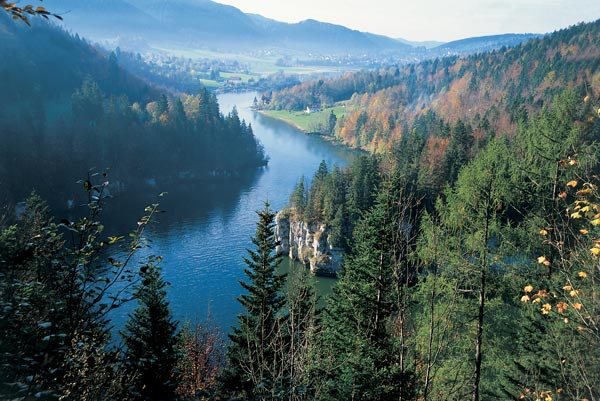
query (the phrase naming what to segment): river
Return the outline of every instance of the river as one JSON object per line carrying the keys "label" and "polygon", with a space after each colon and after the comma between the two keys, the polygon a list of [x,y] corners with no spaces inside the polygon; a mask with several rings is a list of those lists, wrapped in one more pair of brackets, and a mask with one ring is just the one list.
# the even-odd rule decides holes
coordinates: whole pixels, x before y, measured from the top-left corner
{"label": "river", "polygon": [[[256,94],[252,93],[222,94],[218,96],[221,112],[227,114],[235,106],[240,117],[251,124],[255,135],[261,142],[269,159],[268,165],[242,179],[235,179],[204,186],[199,189],[190,188],[170,193],[160,204],[167,212],[159,216],[160,222],[152,227],[148,233],[152,247],[143,251],[163,256],[162,268],[165,280],[170,283],[168,296],[175,318],[182,323],[186,320],[203,322],[210,313],[211,321],[226,331],[236,323],[236,315],[242,310],[236,298],[243,292],[239,282],[245,279],[243,258],[246,254],[246,249],[253,247],[250,238],[255,232],[257,217],[255,211],[262,209],[267,198],[273,210],[280,210],[286,206],[290,193],[301,176],[312,177],[321,161],[325,160],[329,167],[347,165],[353,156],[352,150],[333,145],[315,136],[306,135],[283,122],[266,117],[252,111],[250,107]],[[319,278],[318,283],[321,292],[326,292],[333,279]],[[115,318],[115,324],[118,328],[130,307],[126,307]],[[290,262],[286,257],[282,265],[283,270],[290,269]]]}

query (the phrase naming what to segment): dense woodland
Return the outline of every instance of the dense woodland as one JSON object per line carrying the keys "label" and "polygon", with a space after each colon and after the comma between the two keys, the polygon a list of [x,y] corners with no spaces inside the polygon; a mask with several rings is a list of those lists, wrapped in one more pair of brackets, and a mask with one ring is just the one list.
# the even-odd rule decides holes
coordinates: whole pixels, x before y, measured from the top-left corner
{"label": "dense woodland", "polygon": [[[333,294],[320,309],[312,280],[299,270],[284,276],[278,273],[273,211],[268,204],[258,212],[254,246],[246,252],[246,277],[239,300],[243,310],[225,348],[210,325],[179,328],[172,318],[160,272],[161,256],[149,256],[140,266],[132,264],[132,256],[144,243],[144,231],[160,210],[151,204],[131,236],[102,238],[101,212],[109,184],[105,178],[84,180],[84,193],[88,194],[89,215],[77,222],[55,222],[40,197],[32,195],[19,221],[0,220],[0,377],[0,397],[7,399],[124,400],[226,399],[231,400],[598,400],[600,396],[600,308],[598,289],[600,277],[600,214],[599,179],[600,101],[597,78],[599,23],[573,27],[514,49],[462,59],[427,62],[394,71],[389,80],[409,80],[414,71],[432,71],[433,65],[448,63],[453,75],[466,65],[462,77],[447,83],[449,89],[463,78],[475,82],[460,89],[459,98],[476,99],[485,81],[493,101],[481,107],[498,112],[483,131],[462,114],[453,115],[433,109],[433,100],[404,124],[414,128],[399,131],[378,154],[358,157],[347,170],[322,164],[309,183],[302,178],[290,198],[290,207],[299,218],[326,223],[348,255]],[[522,63],[537,58],[540,69],[549,53],[555,60],[552,85],[538,91],[550,70],[535,83],[531,74],[508,81],[491,81],[492,70],[503,76],[518,62],[496,65],[496,60],[509,60],[517,54]],[[109,313],[131,299],[139,305],[116,340],[111,343]],[[150,126],[167,127],[177,102],[161,96],[154,106],[163,111]],[[436,84],[426,79],[401,92],[418,97]],[[99,90],[91,80],[75,91],[74,100]],[[382,84],[370,91],[372,97],[396,99]],[[469,67],[490,59],[486,74],[477,77]],[[319,86],[382,75],[364,72]],[[118,249],[123,257],[106,260],[105,249]],[[508,104],[516,104],[519,112],[511,117]],[[552,52],[578,45],[577,52]],[[515,86],[515,91],[503,95],[504,85]],[[272,93],[271,102],[290,92]],[[202,92],[188,101],[211,96]],[[563,71],[556,66],[578,66]],[[224,121],[235,122],[235,114]]]}
{"label": "dense woodland", "polygon": [[114,53],[106,57],[81,39],[49,25],[18,26],[0,14],[0,28],[4,30],[0,51],[12,60],[0,66],[0,96],[5,107],[0,111],[0,139],[3,145],[0,151],[0,200],[4,203],[14,203],[26,197],[34,189],[55,204],[78,196],[69,188],[90,168],[111,168],[112,192],[141,188],[146,182],[173,182],[180,179],[197,180],[234,175],[265,163],[265,156],[250,127],[238,117],[235,111],[224,117],[220,112],[215,95],[203,88],[194,94],[173,95],[159,91],[121,68]]}

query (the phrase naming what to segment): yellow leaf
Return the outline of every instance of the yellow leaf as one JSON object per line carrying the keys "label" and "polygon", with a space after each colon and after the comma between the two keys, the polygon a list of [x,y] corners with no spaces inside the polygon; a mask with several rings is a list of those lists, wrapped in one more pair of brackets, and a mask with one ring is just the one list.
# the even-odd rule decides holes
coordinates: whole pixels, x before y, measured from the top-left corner
{"label": "yellow leaf", "polygon": [[563,287],[563,290],[570,291],[572,290],[572,286],[571,285],[567,285]]}
{"label": "yellow leaf", "polygon": [[576,195],[579,196],[587,195],[592,193],[591,189],[587,188],[580,190],[576,192]]}
{"label": "yellow leaf", "polygon": [[570,217],[574,219],[580,219],[582,217],[580,213],[578,212],[574,212],[576,213],[572,213]]}
{"label": "yellow leaf", "polygon": [[540,235],[545,236],[549,235],[548,234],[548,231],[544,229],[540,230]]}
{"label": "yellow leaf", "polygon": [[537,298],[533,300],[532,303],[539,303],[541,302],[541,298]]}
{"label": "yellow leaf", "polygon": [[569,305],[564,302],[560,302],[556,305],[558,313],[562,313],[569,307],[567,306]]}
{"label": "yellow leaf", "polygon": [[125,238],[122,236],[112,236],[110,237],[109,238],[109,244],[113,244]]}
{"label": "yellow leaf", "polygon": [[529,293],[533,291],[534,287],[532,285],[528,285],[524,287],[524,292]]}
{"label": "yellow leaf", "polygon": [[542,314],[548,315],[552,308],[552,307],[549,303],[547,303],[543,305],[541,309]]}
{"label": "yellow leaf", "polygon": [[593,225],[596,226],[600,225],[600,218],[598,218],[591,221],[592,226]]}
{"label": "yellow leaf", "polygon": [[600,253],[600,248],[595,247],[590,249],[591,253],[595,256],[598,256]]}
{"label": "yellow leaf", "polygon": [[537,258],[537,262],[541,264],[542,264],[546,261],[546,257],[545,256],[541,256]]}
{"label": "yellow leaf", "polygon": [[582,235],[586,235],[588,234],[588,230],[584,229],[580,229],[579,231]]}
{"label": "yellow leaf", "polygon": [[569,187],[574,188],[578,185],[578,181],[576,180],[571,180],[573,181],[569,181],[566,185]]}
{"label": "yellow leaf", "polygon": [[572,159],[569,161],[569,164],[572,166],[578,164],[578,162],[576,160]]}
{"label": "yellow leaf", "polygon": [[573,308],[575,308],[577,310],[581,310],[582,306],[582,304],[580,303],[575,302],[574,304],[573,302]]}
{"label": "yellow leaf", "polygon": [[575,297],[579,295],[579,290],[571,290],[570,292],[570,296],[573,297]]}
{"label": "yellow leaf", "polygon": [[581,270],[578,274],[578,277],[583,278],[587,278],[587,273],[582,271]]}
{"label": "yellow leaf", "polygon": [[566,192],[562,192],[557,196],[562,199],[566,199],[567,195],[567,193]]}
{"label": "yellow leaf", "polygon": [[521,302],[524,302],[525,303],[529,301],[530,299],[531,298],[527,295],[523,295],[525,296],[521,297]]}
{"label": "yellow leaf", "polygon": [[589,99],[589,95],[586,95],[583,100],[584,103],[587,103]]}

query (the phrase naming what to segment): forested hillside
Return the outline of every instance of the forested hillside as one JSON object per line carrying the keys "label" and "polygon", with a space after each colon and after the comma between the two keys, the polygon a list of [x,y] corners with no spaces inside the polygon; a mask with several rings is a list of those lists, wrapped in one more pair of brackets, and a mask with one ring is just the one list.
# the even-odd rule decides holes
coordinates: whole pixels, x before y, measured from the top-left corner
{"label": "forested hillside", "polygon": [[13,23],[4,15],[0,15],[0,28],[4,32],[0,52],[4,61],[0,67],[0,95],[3,105],[0,115],[0,193],[1,201],[13,204],[25,198],[34,189],[51,202],[74,200],[73,184],[91,168],[110,168],[114,191],[140,188],[144,185],[235,174],[265,164],[265,156],[250,127],[240,120],[235,112],[227,116],[221,115],[215,96],[204,89],[195,94],[176,96],[164,93],[128,73],[120,67],[114,54],[107,57],[90,46],[86,41],[37,20],[31,28]]}
{"label": "forested hillside", "polygon": [[[338,127],[337,136],[346,131],[354,113],[362,114],[359,130],[345,139],[358,141],[373,124],[405,118],[396,135],[389,135],[377,154],[357,158],[347,170],[322,164],[308,184],[302,178],[290,198],[290,211],[295,220],[325,225],[331,245],[346,249],[346,259],[333,295],[328,301],[318,337],[315,375],[306,378],[320,399],[490,400],[494,399],[557,400],[598,398],[600,389],[598,341],[598,270],[600,211],[598,192],[600,121],[598,23],[577,26],[517,48],[463,59],[450,59],[408,67],[405,72],[362,73],[272,94],[272,105],[288,96],[325,93],[337,84],[349,91],[352,83],[366,93],[346,103],[349,115]],[[441,90],[436,75],[423,73],[447,62],[450,79]],[[409,78],[415,78],[411,99],[405,86],[392,84]],[[373,110],[391,110],[399,106],[398,114],[373,114]]]}
{"label": "forested hillside", "polygon": [[[430,136],[428,146],[438,148],[436,156],[446,153],[444,139],[449,137],[449,132],[459,121],[474,132],[476,137],[485,137],[492,130],[496,133],[514,134],[519,121],[528,113],[539,111],[544,104],[566,87],[575,88],[587,85],[587,90],[600,90],[600,22],[582,24],[531,40],[519,46],[475,55],[466,58],[452,57],[432,60],[397,68],[346,74],[341,78],[307,83],[263,97],[263,107],[273,109],[302,110],[308,105],[330,106],[343,101],[347,111],[345,120],[339,119],[334,136],[347,145],[378,151],[389,149],[415,130],[422,136]],[[434,135],[424,134],[423,124],[427,125],[427,131]]]}
{"label": "forested hillside", "polygon": [[490,129],[489,139],[478,144],[477,152],[466,153],[475,142],[472,132],[451,128],[449,142],[455,141],[443,160],[452,175],[437,177],[439,190],[434,193],[418,167],[425,157],[410,158],[405,146],[415,147],[414,137],[389,152],[357,158],[348,169],[320,167],[307,187],[302,179],[289,199],[293,218],[326,225],[332,244],[348,251],[333,295],[328,301],[315,342],[317,358],[312,364],[313,374],[302,378],[313,390],[315,399],[491,400],[510,399],[541,400],[591,400],[600,396],[600,363],[598,323],[600,308],[598,301],[600,213],[599,195],[600,96],[583,83],[579,88],[563,89],[552,98],[541,95],[544,105],[521,116],[511,135]]}

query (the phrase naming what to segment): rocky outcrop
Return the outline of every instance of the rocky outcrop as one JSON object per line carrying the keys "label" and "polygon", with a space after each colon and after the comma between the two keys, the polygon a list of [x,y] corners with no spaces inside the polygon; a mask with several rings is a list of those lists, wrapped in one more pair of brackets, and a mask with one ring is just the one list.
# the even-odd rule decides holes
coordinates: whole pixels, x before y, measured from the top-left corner
{"label": "rocky outcrop", "polygon": [[276,249],[277,255],[286,255],[293,259],[302,263],[310,269],[313,274],[325,276],[335,276],[341,268],[343,261],[343,250],[335,247],[329,242],[329,232],[326,225],[321,223],[313,224],[298,219],[291,210],[287,209],[277,213],[275,220],[276,225],[275,230],[276,237],[280,244]]}

